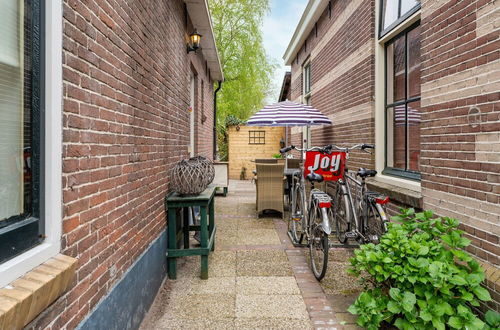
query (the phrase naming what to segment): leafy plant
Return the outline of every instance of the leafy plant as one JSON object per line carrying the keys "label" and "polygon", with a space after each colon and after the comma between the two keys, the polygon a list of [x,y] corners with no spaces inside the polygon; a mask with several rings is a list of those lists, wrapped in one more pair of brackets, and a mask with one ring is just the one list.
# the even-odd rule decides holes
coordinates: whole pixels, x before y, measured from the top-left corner
{"label": "leafy plant", "polygon": [[462,236],[463,232],[458,230],[459,220],[445,217],[434,218],[431,211],[417,213],[412,209],[408,209],[392,219],[396,222],[390,223],[388,232],[382,237],[378,245],[370,244],[363,245],[355,251],[355,256],[350,260],[351,264],[350,273],[360,277],[367,287],[348,310],[353,314],[358,314],[357,324],[368,329],[378,329],[383,321],[402,329],[483,329],[484,323],[473,312],[469,306],[479,306],[479,300],[486,301],[491,299],[487,290],[480,285],[485,277],[481,266],[463,249],[471,242]]}
{"label": "leafy plant", "polygon": [[279,154],[274,154],[272,157],[272,158],[277,159],[281,159],[282,157],[282,155],[278,153]]}
{"label": "leafy plant", "polygon": [[483,330],[490,330],[500,329],[500,315],[497,311],[490,310],[486,312],[485,316],[485,320],[486,324]]}

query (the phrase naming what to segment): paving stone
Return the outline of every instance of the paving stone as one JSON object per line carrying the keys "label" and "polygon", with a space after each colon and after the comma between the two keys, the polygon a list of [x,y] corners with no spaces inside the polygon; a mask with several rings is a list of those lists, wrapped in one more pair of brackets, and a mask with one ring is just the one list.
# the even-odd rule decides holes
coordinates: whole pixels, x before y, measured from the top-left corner
{"label": "paving stone", "polygon": [[236,317],[255,318],[282,318],[303,319],[307,319],[308,316],[304,302],[301,296],[297,295],[245,295],[237,294],[236,299]]}
{"label": "paving stone", "polygon": [[321,285],[325,291],[325,293],[330,295],[339,294],[349,295],[350,294],[356,294],[362,291],[363,287],[358,283],[358,278],[351,275],[347,273],[347,269],[349,268],[349,264],[346,262],[338,262],[330,261],[328,264],[328,268],[325,277],[321,282]]}
{"label": "paving stone", "polygon": [[241,294],[247,295],[258,294],[264,295],[265,294],[275,294],[296,295],[301,294],[294,277],[236,277],[236,293]]}
{"label": "paving stone", "polygon": [[351,304],[353,304],[356,299],[358,295],[354,294],[355,295],[327,295],[327,297],[331,304],[334,310],[339,312],[343,312],[347,311],[347,310]]}
{"label": "paving stone", "polygon": [[226,294],[235,295],[236,293],[236,277],[209,277],[206,281],[198,277],[194,277],[196,278],[181,279],[177,281],[177,285],[172,289],[172,296],[179,296],[179,298],[174,299],[183,299],[181,296],[185,295],[202,294],[217,294],[222,293]]}
{"label": "paving stone", "polygon": [[162,318],[155,324],[154,328],[149,329],[161,330],[159,329],[172,330],[195,330],[218,329],[235,329],[235,323],[233,318],[223,319],[197,319],[195,320],[186,318],[184,319],[174,319]]}
{"label": "paving stone", "polygon": [[259,329],[266,330],[270,329],[277,330],[287,330],[291,329],[298,330],[304,330],[312,328],[311,322],[307,319],[268,318],[257,318],[253,319],[245,318],[235,318],[235,329],[242,330],[248,330]]}
{"label": "paving stone", "polygon": [[281,244],[278,235],[274,229],[250,229],[238,228],[238,240],[237,245],[255,245],[272,244],[277,245]]}
{"label": "paving stone", "polygon": [[238,276],[291,276],[293,273],[284,253],[279,250],[258,250],[254,251],[237,251],[237,262],[236,267]]}
{"label": "paving stone", "polygon": [[164,317],[168,319],[206,319],[208,315],[212,319],[223,319],[235,317],[235,295],[219,294],[195,294],[191,295],[183,295],[181,300],[174,296],[170,299],[168,308]]}

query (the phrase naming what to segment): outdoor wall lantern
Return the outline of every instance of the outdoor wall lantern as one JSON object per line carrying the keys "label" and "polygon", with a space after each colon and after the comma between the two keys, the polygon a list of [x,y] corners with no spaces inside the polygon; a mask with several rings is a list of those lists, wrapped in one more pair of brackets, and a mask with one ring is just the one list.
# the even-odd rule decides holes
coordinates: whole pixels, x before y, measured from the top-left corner
{"label": "outdoor wall lantern", "polygon": [[196,52],[196,50],[200,47],[200,43],[202,35],[201,35],[195,30],[189,37],[189,43],[187,47],[187,51],[188,53],[192,51]]}

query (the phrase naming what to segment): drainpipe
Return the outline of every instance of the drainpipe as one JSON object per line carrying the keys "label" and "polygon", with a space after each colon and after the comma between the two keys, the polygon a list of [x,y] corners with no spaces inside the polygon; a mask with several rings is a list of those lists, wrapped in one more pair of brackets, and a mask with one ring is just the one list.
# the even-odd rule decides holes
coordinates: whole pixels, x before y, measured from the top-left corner
{"label": "drainpipe", "polygon": [[218,81],[218,87],[214,92],[214,118],[213,137],[213,159],[215,162],[217,155],[217,94],[221,88],[222,86],[222,81]]}

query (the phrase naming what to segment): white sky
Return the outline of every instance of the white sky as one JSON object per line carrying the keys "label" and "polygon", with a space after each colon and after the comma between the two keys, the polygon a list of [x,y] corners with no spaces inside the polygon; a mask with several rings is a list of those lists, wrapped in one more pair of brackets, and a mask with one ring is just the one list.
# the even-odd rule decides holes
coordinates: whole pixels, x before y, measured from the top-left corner
{"label": "white sky", "polygon": [[303,12],[309,0],[271,0],[271,13],[265,18],[263,28],[263,37],[264,45],[267,55],[280,66],[276,72],[273,81],[275,92],[270,100],[266,100],[266,103],[273,103],[277,102],[281,86],[285,72],[290,69],[284,66],[283,56]]}

